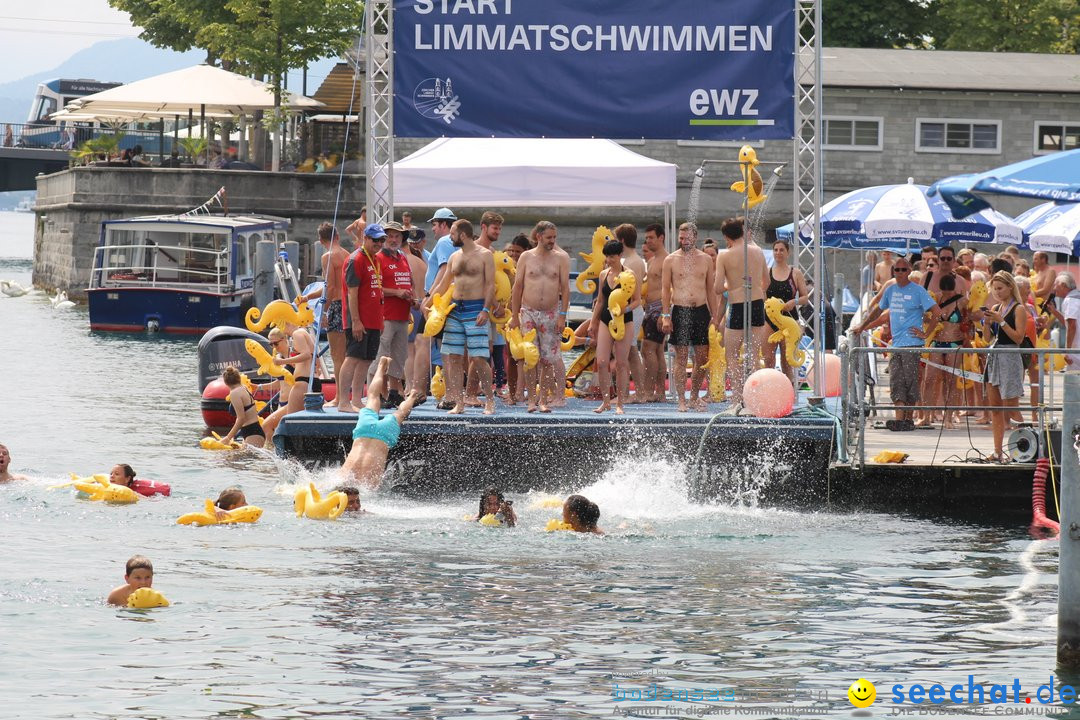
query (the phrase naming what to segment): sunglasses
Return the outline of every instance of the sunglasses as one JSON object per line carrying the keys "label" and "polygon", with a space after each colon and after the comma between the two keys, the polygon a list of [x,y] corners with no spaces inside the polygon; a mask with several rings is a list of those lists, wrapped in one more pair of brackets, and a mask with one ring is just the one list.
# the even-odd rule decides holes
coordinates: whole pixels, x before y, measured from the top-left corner
{"label": "sunglasses", "polygon": [[892,271],[894,272],[892,273],[903,272],[910,272],[910,268],[906,267],[894,267]]}
{"label": "sunglasses", "polygon": [[951,256],[939,256],[939,260],[943,262],[950,262],[954,261],[955,258]]}

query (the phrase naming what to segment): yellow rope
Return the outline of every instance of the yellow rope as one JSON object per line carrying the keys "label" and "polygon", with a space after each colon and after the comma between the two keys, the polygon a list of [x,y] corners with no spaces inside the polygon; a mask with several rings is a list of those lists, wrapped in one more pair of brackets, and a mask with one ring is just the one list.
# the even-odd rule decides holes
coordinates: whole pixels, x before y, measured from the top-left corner
{"label": "yellow rope", "polygon": [[1059,520],[1061,519],[1061,514],[1056,485],[1056,480],[1054,474],[1054,465],[1053,450],[1051,442],[1049,426],[1044,424],[1044,430],[1046,435],[1047,451],[1050,462],[1050,472],[1052,483],[1052,489],[1055,502],[1055,506]]}

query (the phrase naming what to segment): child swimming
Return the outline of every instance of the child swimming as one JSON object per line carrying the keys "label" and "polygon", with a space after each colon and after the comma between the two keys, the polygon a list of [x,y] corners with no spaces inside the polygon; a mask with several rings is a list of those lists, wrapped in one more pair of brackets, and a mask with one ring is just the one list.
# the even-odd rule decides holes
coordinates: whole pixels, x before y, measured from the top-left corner
{"label": "child swimming", "polygon": [[377,488],[381,483],[389,450],[397,444],[401,426],[422,396],[418,391],[411,391],[393,414],[380,418],[381,396],[386,386],[386,375],[391,359],[388,355],[380,359],[377,370],[368,386],[366,406],[360,409],[353,433],[354,442],[342,468],[342,472],[346,481],[363,483],[371,488]]}
{"label": "child swimming", "polygon": [[126,606],[129,595],[140,588],[152,586],[153,578],[153,566],[149,559],[140,555],[136,555],[127,560],[124,579],[125,584],[112,590],[107,598],[107,603],[111,605]]}
{"label": "child swimming", "polygon": [[222,491],[215,503],[217,509],[216,514],[218,519],[221,520],[228,518],[228,511],[248,505],[244,492],[238,487],[233,486]]}
{"label": "child swimming", "polygon": [[563,505],[563,521],[572,526],[573,531],[602,535],[605,533],[597,525],[600,515],[599,507],[582,495],[570,495]]}
{"label": "child swimming", "polygon": [[509,528],[516,525],[516,515],[513,509],[512,501],[505,500],[503,493],[494,487],[489,487],[481,493],[479,501],[479,512],[473,521],[478,521],[486,515],[493,515]]}
{"label": "child swimming", "polygon": [[359,490],[355,487],[346,485],[342,485],[335,488],[335,491],[344,493],[348,497],[348,502],[345,508],[345,512],[355,512],[365,514],[369,511],[362,509],[359,498]]}

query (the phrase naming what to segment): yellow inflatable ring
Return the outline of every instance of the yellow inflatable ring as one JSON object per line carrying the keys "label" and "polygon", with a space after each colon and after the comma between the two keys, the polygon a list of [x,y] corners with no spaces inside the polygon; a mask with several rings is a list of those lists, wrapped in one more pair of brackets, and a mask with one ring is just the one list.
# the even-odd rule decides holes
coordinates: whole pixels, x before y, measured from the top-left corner
{"label": "yellow inflatable ring", "polygon": [[133,591],[128,597],[127,604],[127,608],[144,609],[163,607],[167,607],[171,604],[160,592],[150,587],[143,587]]}
{"label": "yellow inflatable ring", "polygon": [[497,518],[495,514],[489,513],[480,518],[478,522],[482,525],[493,527],[500,527],[504,526],[504,522]]}
{"label": "yellow inflatable ring", "polygon": [[99,473],[89,477],[79,477],[71,472],[72,483],[78,491],[86,494],[91,501],[101,501],[114,504],[129,504],[137,502],[139,498],[138,493],[126,486],[111,484],[107,476]]}
{"label": "yellow inflatable ring", "polygon": [[322,498],[314,483],[309,483],[308,487],[298,489],[294,496],[294,509],[297,517],[303,516],[310,519],[325,520],[335,520],[343,514],[348,504],[348,497],[344,492],[334,491]]}
{"label": "yellow inflatable ring", "polygon": [[573,526],[559,519],[555,519],[553,518],[548,521],[546,525],[545,530],[549,532],[556,531],[573,531]]}
{"label": "yellow inflatable ring", "polygon": [[217,516],[217,509],[212,501],[207,498],[204,511],[185,514],[177,519],[177,523],[183,525],[192,525],[201,526],[223,524],[248,523],[254,523],[261,517],[262,509],[251,505],[239,507],[227,512],[228,517],[219,520]]}

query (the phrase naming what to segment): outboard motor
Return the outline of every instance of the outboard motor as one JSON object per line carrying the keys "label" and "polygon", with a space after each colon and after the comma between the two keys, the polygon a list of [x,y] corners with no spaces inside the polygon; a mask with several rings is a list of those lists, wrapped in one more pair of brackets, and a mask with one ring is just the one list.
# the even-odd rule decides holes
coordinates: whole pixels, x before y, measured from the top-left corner
{"label": "outboard motor", "polygon": [[[231,326],[219,326],[208,331],[200,340],[198,348],[198,374],[199,388],[202,395],[201,406],[203,418],[209,428],[228,428],[233,424],[235,417],[226,398],[230,390],[219,377],[226,367],[234,366],[247,375],[256,385],[272,381],[271,377],[258,373],[258,364],[245,349],[245,341],[251,339],[261,344],[269,353],[273,352],[269,342],[266,337],[248,330]],[[256,392],[256,398],[264,401],[269,399],[270,392]]]}

